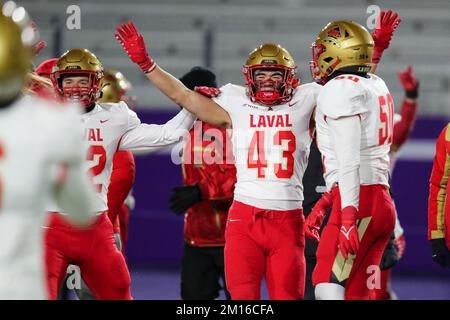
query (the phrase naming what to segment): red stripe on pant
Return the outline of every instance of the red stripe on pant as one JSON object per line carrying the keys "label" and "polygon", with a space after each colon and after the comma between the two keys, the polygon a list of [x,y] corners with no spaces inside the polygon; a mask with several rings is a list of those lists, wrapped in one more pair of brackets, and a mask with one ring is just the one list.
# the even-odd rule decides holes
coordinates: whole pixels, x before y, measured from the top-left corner
{"label": "red stripe on pant", "polygon": [[56,299],[57,293],[64,279],[69,264],[74,264],[80,266],[81,276],[87,285],[98,299],[125,300],[132,299],[130,291],[130,275],[124,257],[117,248],[114,239],[112,224],[105,212],[97,217],[94,223],[88,228],[78,228],[69,224],[62,215],[55,213],[49,214],[49,225],[45,235],[46,265],[50,299]]}
{"label": "red stripe on pant", "polygon": [[260,209],[234,200],[229,212],[225,235],[225,249],[224,253],[226,281],[229,292],[233,300],[256,300],[260,298],[261,281],[265,272],[267,286],[270,299],[303,299],[304,292],[306,268],[304,254],[305,241],[303,228],[304,220],[302,209],[283,211]]}
{"label": "red stripe on pant", "polygon": [[[356,219],[361,219],[367,217],[372,217],[363,236],[360,240],[360,246],[355,259],[348,278],[345,285],[345,299],[370,299],[372,290],[368,283],[372,278],[375,280],[373,272],[380,264],[384,250],[394,229],[395,219],[395,213],[393,203],[389,193],[388,188],[382,185],[360,186],[359,209]],[[316,253],[317,263],[313,273],[313,285],[332,282],[332,268],[338,252],[338,236],[340,231],[341,205],[339,190],[336,186],[332,191],[333,205],[330,218],[322,233],[320,242]],[[381,278],[381,272],[377,275]]]}

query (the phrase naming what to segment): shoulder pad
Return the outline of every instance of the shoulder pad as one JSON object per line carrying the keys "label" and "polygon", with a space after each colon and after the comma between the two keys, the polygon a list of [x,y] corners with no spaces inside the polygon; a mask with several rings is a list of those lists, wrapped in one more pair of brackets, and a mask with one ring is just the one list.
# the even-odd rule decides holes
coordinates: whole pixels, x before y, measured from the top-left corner
{"label": "shoulder pad", "polygon": [[336,118],[355,115],[364,113],[368,111],[365,101],[366,97],[364,86],[361,85],[359,76],[345,75],[343,76],[338,76],[327,83],[321,90],[318,97],[318,107],[322,113],[331,118]]}

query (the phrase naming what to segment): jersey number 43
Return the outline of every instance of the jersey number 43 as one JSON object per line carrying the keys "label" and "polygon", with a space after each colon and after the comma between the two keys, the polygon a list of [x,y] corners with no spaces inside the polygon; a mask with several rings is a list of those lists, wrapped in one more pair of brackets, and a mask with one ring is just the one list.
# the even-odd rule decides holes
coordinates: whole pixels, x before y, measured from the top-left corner
{"label": "jersey number 43", "polygon": [[[277,131],[273,138],[273,144],[279,146],[283,145],[283,141],[287,141],[287,149],[282,151],[282,157],[286,159],[286,164],[284,168],[282,163],[274,163],[274,173],[277,178],[291,178],[294,171],[294,159],[293,154],[296,148],[296,138],[292,131]],[[268,165],[265,154],[265,131],[256,131],[251,140],[248,152],[247,165],[249,169],[257,169],[258,178],[265,178]]]}

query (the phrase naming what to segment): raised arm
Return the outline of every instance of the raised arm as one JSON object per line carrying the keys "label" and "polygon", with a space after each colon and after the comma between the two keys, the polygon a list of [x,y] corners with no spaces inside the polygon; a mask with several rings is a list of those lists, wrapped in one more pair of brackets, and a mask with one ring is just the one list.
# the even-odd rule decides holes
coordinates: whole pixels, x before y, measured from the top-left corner
{"label": "raised arm", "polygon": [[386,12],[382,10],[377,20],[376,28],[372,34],[374,41],[374,48],[372,60],[372,67],[370,71],[372,73],[376,73],[377,67],[381,59],[383,53],[389,46],[394,32],[398,25],[401,21],[397,13],[393,13],[391,9]]}
{"label": "raised arm", "polygon": [[410,65],[407,70],[399,72],[398,75],[399,80],[405,92],[405,97],[403,100],[400,111],[401,117],[400,121],[394,124],[393,143],[391,146],[391,151],[397,151],[407,140],[414,126],[418,105],[418,91],[419,83],[414,75],[412,66]]}
{"label": "raised arm", "polygon": [[116,38],[120,43],[132,61],[137,64],[146,75],[149,80],[165,95],[175,103],[181,106],[194,114],[201,120],[216,126],[231,128],[231,121],[230,117],[226,111],[213,101],[187,88],[176,78],[158,66],[148,53],[144,40],[141,34],[137,31],[132,22],[126,24],[122,24],[117,30]]}

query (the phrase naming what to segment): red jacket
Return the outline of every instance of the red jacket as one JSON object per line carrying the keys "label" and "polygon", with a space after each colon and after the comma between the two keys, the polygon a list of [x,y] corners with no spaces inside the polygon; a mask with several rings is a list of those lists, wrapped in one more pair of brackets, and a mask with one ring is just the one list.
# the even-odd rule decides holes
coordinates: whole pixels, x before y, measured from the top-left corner
{"label": "red jacket", "polygon": [[[189,208],[185,215],[184,234],[185,241],[191,246],[224,246],[225,242],[224,235],[228,211],[233,199],[234,186],[236,182],[236,169],[233,163],[225,163],[226,158],[232,162],[231,145],[225,129],[217,127],[198,121],[190,131],[190,140],[184,145],[182,166],[183,176],[183,184],[188,185],[198,184],[204,200]],[[210,161],[212,158],[221,160],[214,162]]]}
{"label": "red jacket", "polygon": [[118,216],[120,209],[132,188],[135,176],[135,163],[133,155],[131,151],[117,151],[114,156],[113,161],[113,165],[107,197],[108,205],[108,215],[115,228],[116,233],[118,230]]}
{"label": "red jacket", "polygon": [[400,108],[401,119],[399,122],[394,124],[393,138],[393,142],[392,144],[395,149],[399,149],[406,141],[408,139],[409,135],[413,128],[415,122],[418,105],[417,101],[415,102],[410,102],[405,98],[402,103],[401,110]]}
{"label": "red jacket", "polygon": [[436,152],[430,180],[429,205],[428,210],[428,240],[446,238],[447,247],[450,247],[450,202],[448,198],[450,195],[449,173],[450,169],[450,123],[444,128],[439,137],[436,144]]}

